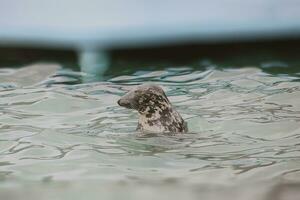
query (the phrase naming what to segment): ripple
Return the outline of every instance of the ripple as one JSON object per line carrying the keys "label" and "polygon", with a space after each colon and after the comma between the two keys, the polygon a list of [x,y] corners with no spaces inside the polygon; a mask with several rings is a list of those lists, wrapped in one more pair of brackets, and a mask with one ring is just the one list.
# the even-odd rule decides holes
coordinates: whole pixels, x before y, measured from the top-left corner
{"label": "ripple", "polygon": [[[254,181],[273,182],[275,177],[283,178],[289,182],[299,181],[300,146],[300,83],[293,77],[269,75],[256,68],[199,71],[186,67],[184,68],[169,68],[163,71],[139,71],[130,75],[115,77],[103,82],[81,83],[81,79],[88,75],[70,71],[60,71],[33,86],[5,88],[0,86],[0,181],[8,184],[10,180],[39,181],[49,184],[64,181],[86,180],[128,182],[139,188],[141,183],[180,184],[195,185],[205,183],[231,185]],[[117,99],[132,88],[145,82],[152,82],[162,86],[176,108],[188,122],[191,133],[173,136],[163,135],[155,135],[141,136],[135,131],[138,117],[136,111],[123,109],[116,104]],[[13,71],[0,71],[0,76],[13,76]]]}

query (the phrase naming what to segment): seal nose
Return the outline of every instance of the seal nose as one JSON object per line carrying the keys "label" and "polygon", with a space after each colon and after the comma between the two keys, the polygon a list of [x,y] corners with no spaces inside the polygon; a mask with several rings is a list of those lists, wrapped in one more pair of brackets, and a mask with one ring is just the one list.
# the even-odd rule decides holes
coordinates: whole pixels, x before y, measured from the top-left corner
{"label": "seal nose", "polygon": [[121,100],[120,98],[117,102],[119,106],[123,106],[121,104]]}
{"label": "seal nose", "polygon": [[118,105],[126,108],[131,108],[131,106],[130,102],[125,99],[121,99],[123,98],[120,99],[117,101]]}
{"label": "seal nose", "polygon": [[129,103],[125,103],[127,102],[121,98],[121,100],[120,98],[117,102],[119,106],[127,107],[125,106]]}

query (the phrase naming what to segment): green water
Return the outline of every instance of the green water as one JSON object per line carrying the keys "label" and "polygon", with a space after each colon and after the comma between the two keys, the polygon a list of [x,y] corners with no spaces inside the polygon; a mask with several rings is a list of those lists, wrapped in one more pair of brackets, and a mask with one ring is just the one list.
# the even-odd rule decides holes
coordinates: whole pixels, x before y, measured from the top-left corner
{"label": "green water", "polygon": [[[276,199],[299,197],[300,179],[300,84],[297,72],[272,74],[255,67],[230,69],[207,67],[204,71],[189,67],[167,68],[163,70],[144,71],[132,71],[122,76],[113,74],[106,81],[98,82],[82,83],[82,80],[91,78],[87,74],[59,69],[56,65],[48,65],[41,68],[37,65],[25,70],[19,69],[0,69],[0,199],[167,199]],[[137,113],[117,106],[116,102],[124,93],[139,84],[150,81],[162,86],[173,104],[188,123],[190,133],[174,136],[139,137],[135,130],[137,123]]]}

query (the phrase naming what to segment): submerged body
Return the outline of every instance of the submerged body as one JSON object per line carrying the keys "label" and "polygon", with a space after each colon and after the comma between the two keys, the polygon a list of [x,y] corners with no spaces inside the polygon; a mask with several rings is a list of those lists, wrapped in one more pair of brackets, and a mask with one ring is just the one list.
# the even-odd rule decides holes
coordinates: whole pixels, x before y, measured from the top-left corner
{"label": "submerged body", "polygon": [[130,109],[134,109],[138,111],[139,115],[138,125],[137,129],[142,132],[161,133],[182,133],[187,132],[187,125],[180,115],[172,106],[170,102],[161,87],[154,85],[146,84],[140,86],[124,95],[118,102],[119,105]]}

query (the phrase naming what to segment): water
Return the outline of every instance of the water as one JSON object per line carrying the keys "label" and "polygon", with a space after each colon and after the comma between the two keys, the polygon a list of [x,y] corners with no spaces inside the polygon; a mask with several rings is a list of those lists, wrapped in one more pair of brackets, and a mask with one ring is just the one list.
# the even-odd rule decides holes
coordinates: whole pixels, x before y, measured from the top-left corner
{"label": "water", "polygon": [[[188,67],[174,68],[158,71],[138,71],[125,76],[116,76],[104,82],[79,83],[89,75],[76,72],[61,70],[54,65],[43,68],[43,73],[35,70],[0,69],[0,199],[40,199],[198,199],[295,199],[299,198],[300,178],[300,86],[298,74],[282,75],[274,75],[268,74],[257,68],[223,69],[209,69],[202,71]],[[164,88],[172,103],[188,122],[190,133],[176,136],[138,136],[135,130],[137,123],[137,113],[117,106],[116,102],[125,92],[139,84],[150,81],[159,84]],[[45,78],[47,73],[56,75]],[[25,74],[31,72],[29,78]]]}

